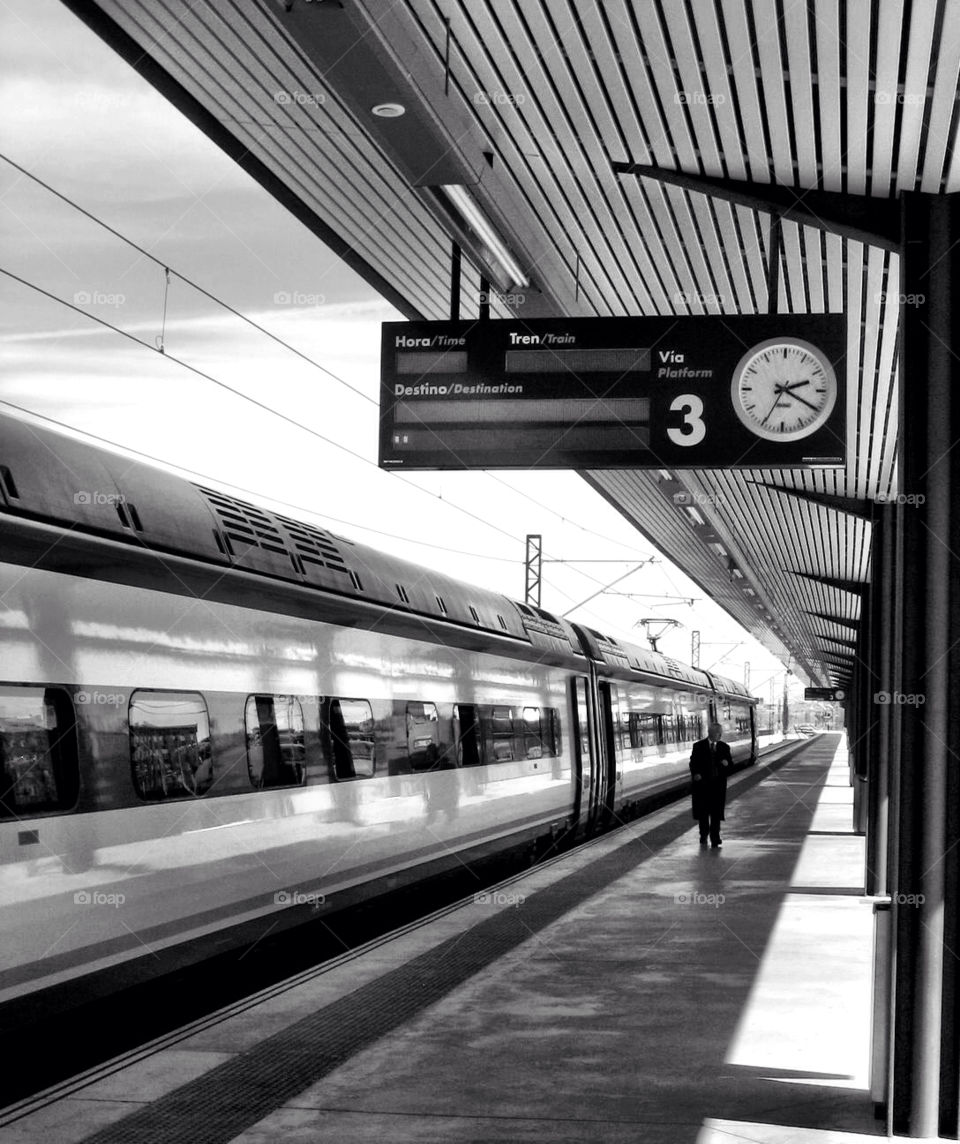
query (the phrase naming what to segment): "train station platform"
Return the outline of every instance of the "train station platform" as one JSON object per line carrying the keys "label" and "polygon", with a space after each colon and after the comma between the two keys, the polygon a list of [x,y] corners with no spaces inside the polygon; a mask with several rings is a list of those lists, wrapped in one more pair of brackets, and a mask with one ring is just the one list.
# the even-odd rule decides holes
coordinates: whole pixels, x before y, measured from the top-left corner
{"label": "train station platform", "polygon": [[753,1141],[764,1144],[854,1144],[886,1135],[867,1094],[872,912],[862,899],[863,839],[851,833],[851,793],[843,736],[821,733],[778,764],[759,765],[731,780],[723,848],[701,850],[687,801],[666,808],[415,925],[308,972],[6,1111],[0,1118],[0,1141],[22,1142],[127,1141],[265,1144],[269,1141],[499,1142],[705,1144]]}

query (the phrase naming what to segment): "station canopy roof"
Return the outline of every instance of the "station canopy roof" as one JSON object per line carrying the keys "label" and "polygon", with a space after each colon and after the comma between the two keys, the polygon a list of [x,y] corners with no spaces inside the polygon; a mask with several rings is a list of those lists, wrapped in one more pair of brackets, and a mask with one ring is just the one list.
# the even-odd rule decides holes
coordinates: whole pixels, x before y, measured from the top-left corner
{"label": "station canopy roof", "polygon": [[[452,242],[463,247],[462,316],[476,316],[481,272],[505,295],[491,307],[492,317],[845,312],[848,462],[844,470],[634,470],[585,472],[581,475],[763,643],[813,685],[849,681],[863,586],[869,578],[872,503],[896,494],[900,192],[960,190],[957,153],[960,4],[923,0],[596,0],[190,0],[65,0],[74,10],[409,318],[449,318]],[[519,287],[444,187],[464,187],[530,282]]]}

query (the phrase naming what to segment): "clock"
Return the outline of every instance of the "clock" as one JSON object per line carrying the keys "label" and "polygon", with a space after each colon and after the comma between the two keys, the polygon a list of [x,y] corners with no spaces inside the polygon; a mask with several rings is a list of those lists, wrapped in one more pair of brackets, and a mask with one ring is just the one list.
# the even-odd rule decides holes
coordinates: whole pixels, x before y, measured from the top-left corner
{"label": "clock", "polygon": [[768,339],[754,346],[743,355],[733,372],[731,394],[733,407],[740,421],[756,436],[771,441],[795,441],[811,435],[826,423],[836,403],[838,389],[835,370],[823,351],[800,338],[780,337]]}

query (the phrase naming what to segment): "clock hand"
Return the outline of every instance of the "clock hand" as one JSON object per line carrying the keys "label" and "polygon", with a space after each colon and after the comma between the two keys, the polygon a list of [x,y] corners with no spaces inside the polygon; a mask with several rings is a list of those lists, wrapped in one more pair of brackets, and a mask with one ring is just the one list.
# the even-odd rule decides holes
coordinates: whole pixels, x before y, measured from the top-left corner
{"label": "clock hand", "polygon": [[810,384],[810,379],[807,379],[777,387],[782,391],[790,392],[797,388]]}
{"label": "clock hand", "polygon": [[784,387],[778,384],[775,387],[775,391],[777,395],[775,401],[766,415],[760,423],[761,427],[765,425],[767,421],[779,404],[783,393]]}
{"label": "clock hand", "polygon": [[815,405],[809,401],[795,393],[791,392],[789,396],[814,410],[819,412],[819,406]]}

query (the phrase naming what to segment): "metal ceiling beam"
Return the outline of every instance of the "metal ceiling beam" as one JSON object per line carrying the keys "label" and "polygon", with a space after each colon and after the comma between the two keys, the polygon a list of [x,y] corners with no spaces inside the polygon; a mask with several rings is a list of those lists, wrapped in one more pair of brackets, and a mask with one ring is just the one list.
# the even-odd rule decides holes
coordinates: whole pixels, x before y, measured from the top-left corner
{"label": "metal ceiling beam", "polygon": [[869,521],[873,519],[873,500],[808,491],[772,484],[767,482],[746,480],[743,483],[774,491],[819,506],[828,508]]}
{"label": "metal ceiling beam", "polygon": [[848,628],[855,632],[859,630],[858,623],[847,618],[831,614],[804,610],[804,614],[813,617]]}
{"label": "metal ceiling beam", "polygon": [[902,244],[899,200],[893,198],[885,199],[719,178],[690,175],[680,171],[627,162],[613,162],[614,172],[648,178],[693,192],[725,200],[754,210],[779,216],[835,234],[894,252],[900,252]]}
{"label": "metal ceiling beam", "polygon": [[831,636],[821,635],[818,633],[814,633],[815,639],[832,643],[845,648],[855,651],[857,646],[856,642],[839,639]]}
{"label": "metal ceiling beam", "polygon": [[784,569],[783,571],[823,585],[853,594],[861,594],[868,589],[869,583],[807,573],[792,569]]}

